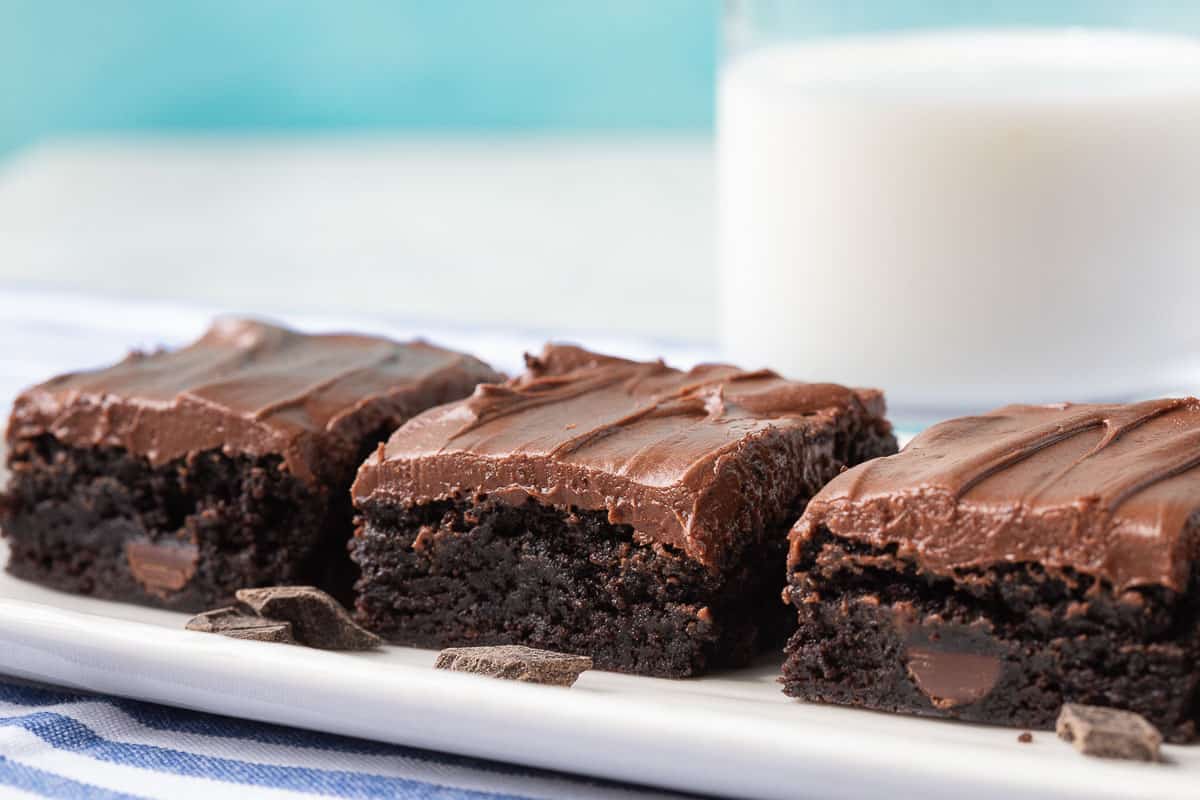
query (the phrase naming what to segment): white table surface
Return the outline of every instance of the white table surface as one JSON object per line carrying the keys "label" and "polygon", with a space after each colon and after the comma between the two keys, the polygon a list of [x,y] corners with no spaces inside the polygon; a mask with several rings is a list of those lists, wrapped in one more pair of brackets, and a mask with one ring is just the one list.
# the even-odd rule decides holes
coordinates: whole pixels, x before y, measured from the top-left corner
{"label": "white table surface", "polygon": [[193,302],[234,311],[384,314],[394,318],[569,332],[603,331],[696,340],[714,337],[713,193],[710,144],[706,139],[424,138],[341,137],[308,139],[216,138],[75,141],[47,144],[0,162],[0,287],[33,287],[121,297]]}

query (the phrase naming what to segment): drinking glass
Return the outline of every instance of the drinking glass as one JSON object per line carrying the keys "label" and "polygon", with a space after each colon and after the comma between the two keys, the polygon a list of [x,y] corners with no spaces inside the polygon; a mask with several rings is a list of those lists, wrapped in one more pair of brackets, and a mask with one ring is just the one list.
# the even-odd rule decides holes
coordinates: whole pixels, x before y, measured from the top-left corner
{"label": "drinking glass", "polygon": [[769,365],[792,377],[884,388],[898,416],[921,420],[1016,402],[1115,400],[1193,389],[1200,369],[1200,4],[1149,0],[1046,0],[950,3],[925,0],[730,0],[724,8],[724,48],[718,86],[720,329],[725,357],[744,366]]}

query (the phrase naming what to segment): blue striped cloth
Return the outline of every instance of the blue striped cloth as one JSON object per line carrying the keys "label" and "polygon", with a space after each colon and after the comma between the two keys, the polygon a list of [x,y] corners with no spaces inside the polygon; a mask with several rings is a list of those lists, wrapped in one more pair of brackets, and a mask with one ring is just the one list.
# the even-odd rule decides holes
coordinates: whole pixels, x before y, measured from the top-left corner
{"label": "blue striped cloth", "polygon": [[625,798],[629,800],[667,796],[653,791],[439,753],[247,721],[135,701],[33,685],[0,678],[0,796],[74,798],[169,798],[173,800],[225,797],[270,798],[320,797],[461,800],[480,798]]}

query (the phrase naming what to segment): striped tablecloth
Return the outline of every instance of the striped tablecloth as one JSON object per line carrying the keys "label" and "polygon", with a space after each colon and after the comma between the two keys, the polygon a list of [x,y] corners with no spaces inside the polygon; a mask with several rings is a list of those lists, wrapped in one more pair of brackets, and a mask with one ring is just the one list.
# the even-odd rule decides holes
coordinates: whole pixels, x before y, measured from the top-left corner
{"label": "striped tablecloth", "polygon": [[[455,756],[248,721],[129,700],[33,685],[0,676],[0,797],[129,798],[290,798],[294,797],[497,798],[645,798],[666,796],[647,790]],[[211,309],[129,303],[0,287],[0,412],[4,413],[18,389],[59,372],[113,362],[132,347],[149,348],[183,343],[201,333],[212,315]],[[309,329],[364,329],[403,337],[422,334],[438,342],[474,352],[503,369],[518,369],[522,350],[539,348],[544,334],[430,329],[386,321],[285,317],[284,321]],[[588,339],[587,344],[602,350],[647,358],[669,350],[652,343]],[[678,348],[668,353],[678,364],[702,358],[705,353]]]}
{"label": "striped tablecloth", "polygon": [[667,796],[662,793],[450,755],[248,721],[129,700],[32,685],[0,678],[0,795],[69,798],[159,798],[179,800],[233,797],[284,799],[302,797],[370,798],[374,797],[450,800],[485,798],[627,798],[631,800]]}

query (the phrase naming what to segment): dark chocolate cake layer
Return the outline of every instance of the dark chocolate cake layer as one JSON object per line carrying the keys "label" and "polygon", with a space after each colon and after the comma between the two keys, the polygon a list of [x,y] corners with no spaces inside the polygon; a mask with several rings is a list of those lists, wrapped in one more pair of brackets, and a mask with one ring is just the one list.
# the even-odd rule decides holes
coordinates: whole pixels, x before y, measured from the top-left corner
{"label": "dark chocolate cake layer", "polygon": [[176,351],[134,355],[110,368],[61,376],[23,392],[15,402],[7,433],[11,477],[0,510],[0,527],[11,544],[10,572],[77,593],[199,611],[231,600],[233,591],[244,586],[316,580],[344,596],[354,572],[343,548],[352,527],[348,489],[358,462],[408,417],[433,405],[468,395],[481,380],[496,380],[497,374],[475,359],[420,342],[403,344],[366,336],[302,334],[259,322],[224,320],[194,344]]}
{"label": "dark chocolate cake layer", "polygon": [[1016,406],[935,426],[919,436],[901,454],[860,466],[835,479],[814,499],[791,535],[789,595],[799,614],[800,626],[788,645],[783,677],[787,693],[807,699],[1026,727],[1051,728],[1064,701],[1109,706],[1140,712],[1176,742],[1195,738],[1200,701],[1200,401],[1185,398],[1128,405]]}
{"label": "dark chocolate cake layer", "polygon": [[778,643],[786,621],[779,612],[787,529],[814,492],[847,465],[896,448],[879,392],[783,380],[775,374],[710,365],[689,371],[601,356],[570,346],[549,346],[524,375],[504,384],[480,386],[471,398],[421,414],[399,430],[361,468],[353,490],[361,521],[351,551],[362,572],[356,602],[361,623],[396,642],[430,647],[508,643],[590,655],[600,668],[678,677],[746,661],[762,647]]}

